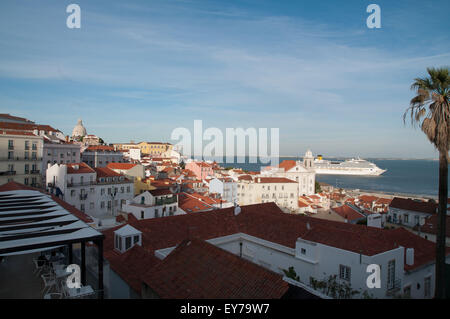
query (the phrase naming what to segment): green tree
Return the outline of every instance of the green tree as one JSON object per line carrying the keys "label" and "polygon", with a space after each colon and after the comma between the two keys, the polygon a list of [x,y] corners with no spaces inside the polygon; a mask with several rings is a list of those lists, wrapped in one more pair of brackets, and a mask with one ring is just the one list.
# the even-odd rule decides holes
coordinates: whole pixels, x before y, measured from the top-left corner
{"label": "green tree", "polygon": [[288,268],[288,270],[283,269],[283,271],[286,277],[290,278],[297,281],[300,281],[300,279],[298,275],[296,273],[293,267],[292,266]]}
{"label": "green tree", "polygon": [[315,181],[315,193],[321,193],[322,191],[321,187],[318,181]]}
{"label": "green tree", "polygon": [[449,103],[450,91],[450,77],[448,68],[427,68],[428,76],[421,78],[416,78],[410,88],[416,92],[416,96],[410,101],[410,105],[405,112],[403,116],[403,120],[406,124],[406,119],[409,113],[412,126],[418,125],[425,134],[429,140],[439,152],[439,191],[438,214],[436,248],[436,284],[435,297],[441,299],[445,298],[445,258],[446,218],[448,191],[448,168],[450,136],[450,107]]}

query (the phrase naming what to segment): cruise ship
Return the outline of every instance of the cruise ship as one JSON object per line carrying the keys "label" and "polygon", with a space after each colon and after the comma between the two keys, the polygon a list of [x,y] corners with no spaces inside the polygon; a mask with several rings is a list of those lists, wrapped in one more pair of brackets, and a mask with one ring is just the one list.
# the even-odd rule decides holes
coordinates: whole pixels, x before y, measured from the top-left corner
{"label": "cruise ship", "polygon": [[355,175],[374,176],[378,176],[387,171],[382,169],[381,169],[375,165],[375,164],[359,158],[354,159],[350,159],[343,161],[334,161],[324,160],[322,156],[318,154],[318,156],[314,161],[314,166],[316,174],[343,175]]}

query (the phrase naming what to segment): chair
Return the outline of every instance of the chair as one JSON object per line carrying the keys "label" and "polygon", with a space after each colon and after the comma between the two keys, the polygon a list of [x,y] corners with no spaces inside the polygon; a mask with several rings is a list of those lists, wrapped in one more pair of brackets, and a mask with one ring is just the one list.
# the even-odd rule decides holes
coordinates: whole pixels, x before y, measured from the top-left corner
{"label": "chair", "polygon": [[[46,268],[46,264],[42,260],[34,259],[33,258],[33,262],[35,265],[35,269],[33,273],[36,275],[38,275]],[[42,263],[41,264],[41,265],[38,264]]]}
{"label": "chair", "polygon": [[45,294],[49,292],[50,291],[52,287],[57,287],[57,283],[56,279],[54,275],[50,273],[46,274],[42,274],[41,277],[43,279],[44,283],[43,293]]}

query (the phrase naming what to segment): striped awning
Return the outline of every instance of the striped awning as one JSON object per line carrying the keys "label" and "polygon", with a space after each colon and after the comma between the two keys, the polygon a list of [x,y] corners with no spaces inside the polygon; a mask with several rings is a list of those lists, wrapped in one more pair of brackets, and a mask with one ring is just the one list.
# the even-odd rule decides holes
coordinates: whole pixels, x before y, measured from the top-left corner
{"label": "striped awning", "polygon": [[33,251],[44,250],[53,247],[72,243],[103,239],[103,234],[88,225],[66,209],[53,200],[51,196],[36,190],[13,190],[9,191],[0,192],[0,255],[4,255],[19,252],[25,253]]}

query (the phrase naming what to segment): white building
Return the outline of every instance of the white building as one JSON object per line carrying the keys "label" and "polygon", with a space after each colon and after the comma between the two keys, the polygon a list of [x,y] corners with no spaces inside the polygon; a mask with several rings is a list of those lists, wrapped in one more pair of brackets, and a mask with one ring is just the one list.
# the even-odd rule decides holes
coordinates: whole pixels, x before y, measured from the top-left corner
{"label": "white building", "polygon": [[90,146],[86,148],[86,149],[82,151],[81,156],[82,161],[92,167],[106,167],[110,163],[124,163],[125,161],[124,157],[123,152],[115,150],[112,146],[98,145],[96,146]]}
{"label": "white building", "polygon": [[287,212],[298,213],[298,184],[296,181],[282,177],[255,177],[253,178],[249,175],[244,175],[239,177],[237,186],[238,202],[239,205],[247,205],[260,203],[275,202],[278,206],[284,208]]}
{"label": "white building", "polygon": [[43,149],[42,170],[42,175],[45,177],[46,172],[48,165],[61,164],[79,163],[81,161],[80,154],[80,144],[68,143],[61,140],[54,140],[44,139]]}
{"label": "white building", "polygon": [[[430,299],[434,296],[435,268],[434,262],[435,254],[434,244],[402,228],[388,230],[319,219],[298,215],[283,214],[279,208],[272,203],[267,203],[212,211],[176,216],[169,219],[161,218],[149,221],[139,220],[131,223],[132,228],[143,234],[141,246],[143,250],[140,259],[145,251],[152,257],[163,259],[167,258],[178,244],[191,236],[199,238],[273,272],[281,274],[291,266],[299,278],[299,283],[304,286],[317,289],[313,282],[326,280],[334,275],[338,284],[346,284],[358,292],[352,298],[363,298],[365,294],[374,298],[394,298],[398,296],[407,296],[413,298]],[[379,286],[368,286],[373,270],[368,271],[372,265],[378,266],[380,277]],[[118,275],[125,275],[122,271],[130,271],[135,265],[121,264]],[[114,232],[107,232],[105,241],[112,243],[114,236]],[[124,257],[110,260],[111,265],[128,259]],[[108,247],[115,246],[109,243]]]}
{"label": "white building", "polygon": [[123,206],[127,200],[132,198],[134,194],[134,186],[133,181],[107,168],[92,168],[84,163],[77,163],[73,164],[55,164],[47,169],[47,174],[46,178],[48,190],[58,195],[61,194],[64,200],[97,220],[104,221],[101,223],[104,227],[107,223],[113,223],[118,211],[122,210]]}
{"label": "white building", "polygon": [[230,203],[234,203],[238,200],[237,193],[237,182],[235,181],[231,178],[214,178],[209,181],[209,193],[215,193],[220,194],[222,200],[224,200]]}
{"label": "white building", "polygon": [[279,164],[279,167],[266,167],[261,169],[261,176],[284,177],[289,179],[294,180],[298,183],[298,191],[299,195],[311,195],[315,193],[315,172],[313,168],[314,163],[314,159],[312,155],[312,152],[308,150],[305,155],[303,162],[299,161],[291,160],[286,160]]}
{"label": "white building", "polygon": [[425,219],[432,215],[437,213],[438,206],[436,203],[424,202],[408,199],[395,197],[391,202],[389,206],[388,212],[387,221],[396,224],[400,224],[407,227],[412,228],[425,222]]}
{"label": "white building", "polygon": [[177,195],[172,193],[169,189],[158,189],[154,190],[146,191],[127,201],[126,203],[122,208],[123,213],[131,213],[138,219],[145,219],[154,218],[177,215],[183,213],[178,208]]}
{"label": "white building", "polygon": [[42,165],[43,137],[27,131],[6,131],[0,129],[0,185],[9,182],[14,181],[23,184],[38,187],[42,187],[42,178],[41,173]]}

